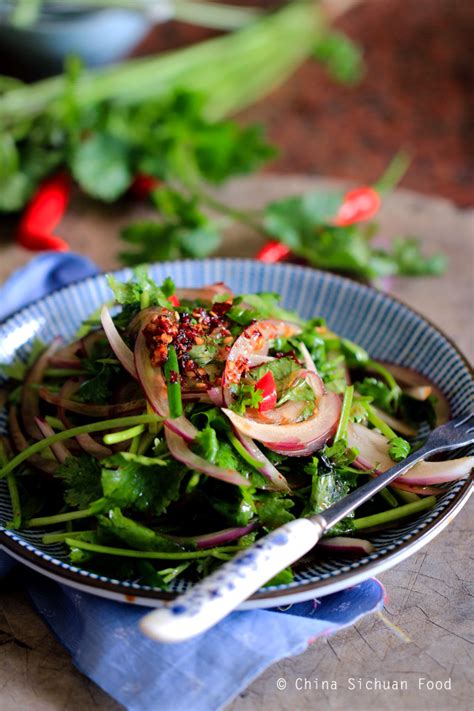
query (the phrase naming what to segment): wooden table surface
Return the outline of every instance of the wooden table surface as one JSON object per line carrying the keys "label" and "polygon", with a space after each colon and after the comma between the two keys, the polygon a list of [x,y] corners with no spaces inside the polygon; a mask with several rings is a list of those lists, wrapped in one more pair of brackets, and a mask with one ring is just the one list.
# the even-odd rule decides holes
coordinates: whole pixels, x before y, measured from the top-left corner
{"label": "wooden table surface", "polygon": [[[471,502],[442,534],[417,554],[380,576],[387,592],[384,616],[373,615],[327,639],[318,639],[304,654],[276,663],[228,706],[226,711],[294,710],[303,711],[320,707],[370,711],[382,708],[397,711],[466,710],[472,707],[474,676],[474,570],[472,548],[473,519]],[[451,337],[471,361],[474,355],[474,329],[472,320],[474,257],[474,210],[459,210],[444,199],[422,197],[408,191],[398,191],[387,199],[380,220],[384,237],[411,234],[422,236],[426,251],[442,250],[449,256],[450,266],[444,277],[411,280],[395,279],[389,290],[433,321]],[[77,711],[85,709],[117,710],[121,707],[75,670],[66,653],[31,608],[15,575],[0,584],[0,711]],[[144,209],[127,206],[105,211],[89,204],[75,204],[60,230],[77,251],[88,254],[103,268],[115,267],[116,229]],[[224,191],[238,205],[253,205],[287,193],[327,186],[330,181],[297,177],[267,177],[235,182]],[[228,235],[221,254],[248,256],[254,254],[261,240],[254,235],[240,230]],[[6,241],[0,244],[0,281],[29,257]],[[431,683],[444,688],[430,690]]]}

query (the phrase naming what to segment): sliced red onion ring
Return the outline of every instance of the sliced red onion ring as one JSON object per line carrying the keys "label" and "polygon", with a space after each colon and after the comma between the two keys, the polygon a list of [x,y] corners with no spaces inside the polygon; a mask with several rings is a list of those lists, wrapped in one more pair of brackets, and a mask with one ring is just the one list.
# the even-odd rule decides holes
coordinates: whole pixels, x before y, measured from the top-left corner
{"label": "sliced red onion ring", "polygon": [[261,355],[255,354],[249,356],[247,364],[250,369],[276,360],[276,358],[271,356]]}
{"label": "sliced red onion ring", "polygon": [[182,437],[169,429],[169,422],[167,422],[165,428],[165,436],[168,447],[173,457],[184,464],[191,469],[202,473],[227,483],[239,486],[249,486],[250,483],[238,472],[231,469],[225,469],[212,464],[192,451]]}
{"label": "sliced red onion ring", "polygon": [[101,311],[101,322],[110,345],[116,356],[122,365],[134,378],[138,377],[135,365],[133,353],[129,347],[125,343],[119,333],[114,323],[106,304],[104,304]]}
{"label": "sliced red onion ring", "polygon": [[49,360],[58,349],[61,343],[61,337],[56,337],[49,346],[37,359],[28,372],[25,378],[21,393],[21,413],[23,424],[28,435],[34,439],[41,439],[42,435],[40,430],[35,421],[35,418],[40,416],[39,405],[39,394],[37,386],[42,382],[44,375],[49,363]]}
{"label": "sliced red onion ring", "polygon": [[[67,458],[71,456],[69,450],[63,442],[58,442],[51,445],[50,448],[59,463],[64,463]],[[35,421],[43,437],[46,438],[54,435],[54,431],[52,427],[44,420],[36,416]]]}
{"label": "sliced red onion ring", "polygon": [[324,394],[319,403],[317,412],[311,417],[303,422],[284,425],[270,425],[262,424],[241,416],[226,408],[222,409],[237,430],[244,435],[262,442],[269,448],[278,453],[290,456],[306,456],[321,448],[336,431],[341,409],[341,401],[340,396],[334,393],[329,392]]}
{"label": "sliced red onion ring", "polygon": [[57,394],[51,392],[44,387],[39,389],[39,394],[40,398],[51,404],[69,411],[79,414],[92,417],[99,417],[104,419],[138,411],[144,409],[145,405],[145,400],[135,400],[123,403],[119,403],[111,405],[103,405],[84,403],[64,398]]}
{"label": "sliced red onion ring", "polygon": [[278,337],[288,337],[301,331],[300,326],[281,320],[263,320],[252,324],[244,330],[234,343],[228,355],[222,381],[225,404],[230,405],[233,400],[231,386],[238,384],[244,371],[249,365],[249,358],[257,356],[267,356],[270,342]]}
{"label": "sliced red onion ring", "polygon": [[409,492],[414,494],[421,495],[429,496],[433,495],[437,496],[447,491],[449,487],[440,487],[418,486],[410,485],[403,482],[400,479],[390,484],[390,488]]}
{"label": "sliced red onion ring", "polygon": [[299,346],[302,354],[306,369],[309,371],[314,373],[318,375],[318,372],[315,364],[305,344],[301,342]]}
{"label": "sliced red onion ring", "polygon": [[[19,425],[17,414],[15,406],[11,406],[9,412],[9,431],[15,450],[18,453],[24,450],[28,447],[28,443]],[[39,471],[49,476],[53,476],[58,466],[58,463],[52,459],[48,459],[40,455],[34,455],[28,458],[28,465],[30,465]]]}
{"label": "sliced red onion ring", "polygon": [[[92,436],[86,433],[82,435],[78,435],[75,439],[83,450],[87,453],[99,459],[102,459],[112,454],[112,450],[96,441]],[[69,379],[63,386],[60,392],[60,396],[67,399],[71,397],[77,390],[80,386],[80,382]],[[58,416],[64,426],[68,429],[72,428],[72,424],[66,415],[65,409],[59,406],[58,411]]]}
{"label": "sliced red onion ring", "polygon": [[228,294],[231,299],[234,295],[230,288],[222,282],[219,282],[214,284],[201,287],[202,288],[180,288],[176,289],[175,294],[180,301],[182,300],[193,301],[197,300],[205,302],[212,302],[215,296],[224,294]]}
{"label": "sliced red onion ring", "polygon": [[[272,424],[281,426],[285,424],[298,423],[307,404],[303,401],[292,401],[290,400],[282,405],[273,409],[261,413],[250,410],[248,414],[254,419],[265,424]],[[291,377],[291,381],[288,387],[291,388],[297,380],[306,380],[311,387],[318,402],[324,394],[324,386],[323,382],[317,373],[307,370],[301,370],[293,373]]]}
{"label": "sliced red onion ring", "polygon": [[179,544],[186,545],[194,545],[198,549],[204,549],[222,545],[241,538],[252,531],[257,527],[257,523],[251,523],[246,526],[225,529],[207,534],[190,537],[168,536],[170,539]]}
{"label": "sliced red onion ring", "polygon": [[139,382],[150,405],[157,414],[165,418],[167,426],[187,441],[192,441],[199,432],[184,415],[177,418],[171,419],[169,416],[169,407],[166,383],[161,368],[154,368],[151,363],[150,356],[143,331],[140,331],[136,339],[134,352],[135,364]]}
{"label": "sliced red onion ring", "polygon": [[82,366],[80,360],[77,358],[66,358],[64,357],[54,356],[49,359],[49,366],[54,368],[58,368],[73,369],[80,370]]}
{"label": "sliced red onion ring", "polygon": [[341,536],[338,537],[324,538],[319,541],[316,547],[337,553],[343,554],[366,555],[371,554],[375,549],[373,545],[370,541],[364,539]]}
{"label": "sliced red onion ring", "polygon": [[207,391],[208,397],[213,404],[217,407],[222,408],[224,405],[223,395],[222,388],[217,386],[211,386]]}
{"label": "sliced red onion ring", "polygon": [[251,438],[244,435],[237,429],[235,431],[237,437],[250,455],[256,460],[262,464],[262,466],[259,470],[262,475],[271,482],[271,488],[278,491],[282,491],[288,493],[290,492],[290,488],[286,479],[257,446]]}
{"label": "sliced red onion ring", "polygon": [[[384,472],[395,464],[388,454],[389,442],[385,436],[375,431],[358,424],[350,423],[347,429],[347,439],[349,447],[356,447],[360,453],[354,462],[354,466],[360,469],[369,470],[373,469],[378,473]],[[416,486],[430,486],[455,481],[468,475],[474,466],[474,456],[442,461],[422,461],[413,466],[394,483],[400,482]]]}

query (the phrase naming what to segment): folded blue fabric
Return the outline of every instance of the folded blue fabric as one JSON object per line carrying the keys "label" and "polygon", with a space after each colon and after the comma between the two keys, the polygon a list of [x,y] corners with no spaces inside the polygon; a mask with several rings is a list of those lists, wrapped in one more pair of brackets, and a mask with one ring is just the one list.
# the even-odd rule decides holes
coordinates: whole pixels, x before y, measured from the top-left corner
{"label": "folded blue fabric", "polygon": [[[139,630],[137,622],[146,611],[143,607],[114,602],[68,588],[25,570],[24,582],[34,605],[60,641],[71,654],[76,667],[131,711],[216,711],[230,701],[271,664],[283,658],[303,652],[313,639],[352,624],[362,616],[383,607],[384,588],[374,579],[321,599],[293,605],[289,608],[235,612],[215,627],[197,638],[175,645],[162,645],[145,638]],[[15,273],[0,290],[0,313],[2,317],[26,304],[69,282],[97,272],[95,265],[84,257],[67,253],[47,253],[34,259],[24,268]],[[0,576],[7,573],[14,562],[5,554],[0,553]]]}

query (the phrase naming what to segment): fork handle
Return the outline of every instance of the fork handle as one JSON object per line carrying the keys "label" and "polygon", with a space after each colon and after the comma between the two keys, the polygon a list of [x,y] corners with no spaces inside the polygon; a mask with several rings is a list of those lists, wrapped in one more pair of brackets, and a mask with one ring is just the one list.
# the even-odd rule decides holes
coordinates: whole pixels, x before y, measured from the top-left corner
{"label": "fork handle", "polygon": [[244,550],[181,596],[148,614],[140,622],[140,627],[146,635],[160,642],[171,643],[183,641],[205,631],[221,620],[254,592],[284,568],[294,562],[315,546],[325,529],[323,520],[314,519],[296,519],[275,530]]}

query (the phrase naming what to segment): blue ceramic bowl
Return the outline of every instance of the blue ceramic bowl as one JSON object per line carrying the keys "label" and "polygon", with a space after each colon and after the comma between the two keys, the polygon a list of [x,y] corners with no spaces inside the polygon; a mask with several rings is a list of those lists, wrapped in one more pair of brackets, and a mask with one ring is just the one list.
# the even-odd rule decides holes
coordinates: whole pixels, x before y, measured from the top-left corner
{"label": "blue ceramic bowl", "polygon": [[24,65],[32,68],[36,73],[47,74],[61,71],[66,55],[78,55],[87,66],[96,66],[116,61],[130,52],[151,27],[151,22],[143,13],[115,8],[101,10],[73,9],[59,6],[43,10],[38,21],[34,26],[25,28],[15,27],[8,24],[7,14],[0,11],[0,46]]}
{"label": "blue ceramic bowl", "polygon": [[[471,411],[474,395],[474,380],[469,365],[451,342],[436,328],[403,304],[371,288],[340,277],[293,265],[268,265],[249,260],[217,259],[211,260],[162,263],[150,267],[150,275],[159,282],[170,275],[178,286],[197,286],[222,280],[236,292],[271,291],[281,293],[283,305],[300,313],[303,318],[323,316],[334,331],[362,345],[374,358],[392,362],[415,369],[433,381],[447,397],[454,417]],[[293,583],[264,588],[253,595],[242,608],[287,604],[331,593],[362,581],[389,568],[417,551],[444,528],[465,504],[472,490],[471,481],[463,480],[452,484],[438,500],[436,506],[415,519],[371,536],[376,552],[359,559],[330,558],[310,560],[298,573]],[[104,275],[99,275],[59,290],[17,313],[0,326],[0,362],[9,362],[18,354],[25,357],[35,337],[47,342],[58,334],[69,339],[83,320],[111,295]],[[129,581],[119,581],[85,571],[69,564],[66,550],[61,544],[45,545],[41,542],[42,532],[35,530],[12,532],[1,528],[12,516],[7,486],[3,480],[0,484],[0,544],[11,555],[35,569],[66,584],[113,599],[126,600],[132,596],[138,602],[152,607],[171,594]],[[120,280],[132,277],[130,269],[115,273]],[[175,584],[175,591],[183,591],[189,583],[182,580]],[[0,418],[0,431],[6,429],[6,412]]]}

